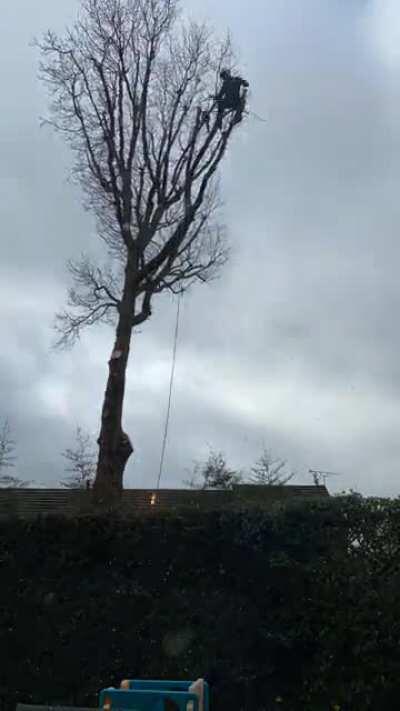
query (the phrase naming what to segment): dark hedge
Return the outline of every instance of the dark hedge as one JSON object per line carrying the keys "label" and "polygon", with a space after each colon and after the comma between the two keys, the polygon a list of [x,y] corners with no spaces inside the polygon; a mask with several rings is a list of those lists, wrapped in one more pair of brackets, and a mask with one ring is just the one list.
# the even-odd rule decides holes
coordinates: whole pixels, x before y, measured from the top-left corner
{"label": "dark hedge", "polygon": [[206,674],[212,686],[211,710],[318,709],[397,709],[400,705],[400,502],[351,496],[285,506],[270,513],[256,509],[213,513],[184,512],[133,520],[102,516],[83,516],[73,519],[52,517],[30,521],[11,519],[0,521],[0,651],[0,704],[5,711],[14,711],[16,702],[96,706],[98,689],[117,684],[125,677],[193,679]]}

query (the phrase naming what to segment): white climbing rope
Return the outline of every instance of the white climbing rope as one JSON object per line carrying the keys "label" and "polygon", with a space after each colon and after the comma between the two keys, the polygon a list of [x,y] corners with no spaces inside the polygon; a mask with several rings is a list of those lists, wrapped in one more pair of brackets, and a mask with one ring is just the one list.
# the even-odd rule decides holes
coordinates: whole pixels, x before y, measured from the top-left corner
{"label": "white climbing rope", "polygon": [[177,302],[177,309],[175,330],[171,370],[170,379],[168,403],[167,410],[161,454],[159,471],[157,483],[157,491],[159,490],[161,477],[162,476],[164,461],[168,432],[170,415],[172,391],[174,379],[176,359],[176,354],[178,337],[180,314],[180,309],[181,295],[179,295]]}

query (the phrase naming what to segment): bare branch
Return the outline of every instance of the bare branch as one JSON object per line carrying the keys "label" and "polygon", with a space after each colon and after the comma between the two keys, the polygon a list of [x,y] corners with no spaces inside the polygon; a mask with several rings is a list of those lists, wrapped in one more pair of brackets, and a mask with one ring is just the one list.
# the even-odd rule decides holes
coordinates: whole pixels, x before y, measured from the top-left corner
{"label": "bare branch", "polygon": [[[234,127],[233,119],[228,116],[225,129],[221,134],[217,127],[215,102],[208,97],[215,95],[221,66],[234,63],[230,38],[218,43],[204,25],[176,23],[178,6],[175,0],[85,0],[80,18],[62,39],[49,31],[38,45],[42,52],[41,74],[52,95],[50,123],[67,138],[75,154],[74,176],[84,188],[85,206],[96,213],[99,233],[107,246],[110,256],[124,266],[130,252],[135,267],[133,300],[152,286],[152,294],[167,289],[184,289],[184,283],[213,278],[226,260],[227,250],[221,246],[221,227],[213,221],[215,210],[207,207],[213,198],[213,178],[221,162]],[[70,305],[79,311],[73,316],[64,314],[58,322],[70,335],[78,333],[83,326],[102,320],[118,303],[115,293],[102,282],[96,286],[93,273],[86,273],[87,293],[70,291]],[[213,118],[208,130],[204,117],[207,113]],[[140,316],[134,311],[132,323]],[[193,249],[197,240],[202,249]],[[146,308],[139,318],[152,311]]]}
{"label": "bare branch", "polygon": [[99,322],[114,323],[120,306],[119,288],[118,283],[121,279],[120,275],[113,273],[109,267],[104,269],[95,266],[87,256],[83,255],[78,261],[69,260],[68,269],[73,279],[74,285],[69,291],[69,300],[68,304],[72,310],[56,314],[55,330],[61,335],[55,344],[55,348],[71,346],[78,339],[83,328]]}

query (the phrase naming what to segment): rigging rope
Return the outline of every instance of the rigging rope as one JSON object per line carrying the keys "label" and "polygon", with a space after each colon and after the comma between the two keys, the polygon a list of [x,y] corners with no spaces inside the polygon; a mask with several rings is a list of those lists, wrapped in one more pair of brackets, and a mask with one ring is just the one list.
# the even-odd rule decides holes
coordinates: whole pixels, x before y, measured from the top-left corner
{"label": "rigging rope", "polygon": [[253,111],[247,111],[248,114],[253,116],[258,120],[267,124],[268,120],[267,118],[264,118],[255,112]]}
{"label": "rigging rope", "polygon": [[174,340],[173,352],[170,379],[168,403],[164,432],[161,454],[160,461],[160,465],[157,483],[157,491],[159,490],[163,467],[169,424],[172,391],[174,378],[176,359],[176,355],[178,335],[179,328],[180,310],[181,295],[180,293],[177,303],[177,310]]}

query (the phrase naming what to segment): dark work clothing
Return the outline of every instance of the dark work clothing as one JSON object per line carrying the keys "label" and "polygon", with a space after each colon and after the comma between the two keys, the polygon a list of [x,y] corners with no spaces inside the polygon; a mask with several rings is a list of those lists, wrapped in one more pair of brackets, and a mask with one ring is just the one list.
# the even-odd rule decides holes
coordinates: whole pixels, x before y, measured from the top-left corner
{"label": "dark work clothing", "polygon": [[219,93],[216,98],[218,103],[218,109],[217,124],[219,128],[222,128],[222,122],[225,112],[235,111],[235,115],[234,119],[236,124],[242,120],[242,114],[245,107],[245,97],[243,96],[241,91],[242,87],[247,88],[249,85],[247,81],[239,77],[228,76],[224,79]]}
{"label": "dark work clothing", "polygon": [[242,86],[247,87],[249,86],[248,82],[238,77],[227,77],[223,82],[221,89],[218,95],[218,101],[222,103],[225,109],[236,109],[241,99],[241,93],[240,91]]}

